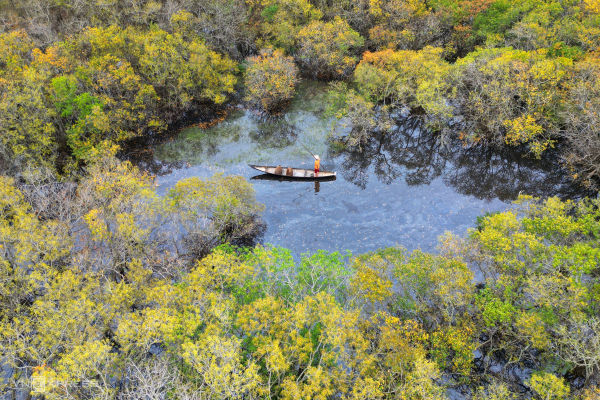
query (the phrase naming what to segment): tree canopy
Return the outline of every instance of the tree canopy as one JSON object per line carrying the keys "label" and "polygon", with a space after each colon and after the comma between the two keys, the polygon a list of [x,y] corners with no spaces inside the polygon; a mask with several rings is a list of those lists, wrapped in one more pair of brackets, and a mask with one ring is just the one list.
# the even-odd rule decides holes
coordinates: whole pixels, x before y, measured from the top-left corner
{"label": "tree canopy", "polygon": [[182,179],[167,190],[157,191],[154,177],[125,160],[118,150],[135,145],[132,139],[165,137],[174,127],[212,115],[243,99],[265,113],[278,113],[289,103],[302,76],[329,82],[328,110],[333,119],[332,137],[353,152],[368,149],[377,135],[391,135],[400,115],[416,117],[442,141],[457,137],[464,145],[518,148],[531,157],[544,157],[554,146],[572,178],[596,191],[600,186],[600,1],[594,0],[27,0],[0,0],[0,392],[5,398],[74,399],[308,399],[449,399],[453,390],[471,399],[597,400],[600,396],[600,200],[520,197],[511,210],[481,217],[467,235],[444,234],[435,253],[391,247],[364,254],[319,251],[294,257],[289,249],[255,244],[264,227],[253,187],[240,175]]}

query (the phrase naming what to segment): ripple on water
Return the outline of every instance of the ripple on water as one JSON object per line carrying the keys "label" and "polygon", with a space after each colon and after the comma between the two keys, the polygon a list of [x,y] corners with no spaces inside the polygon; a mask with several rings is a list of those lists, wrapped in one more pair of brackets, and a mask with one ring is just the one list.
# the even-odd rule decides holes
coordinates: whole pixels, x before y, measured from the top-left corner
{"label": "ripple on water", "polygon": [[265,119],[248,110],[236,110],[224,121],[209,129],[190,128],[182,130],[173,140],[159,145],[154,150],[155,162],[175,165],[157,179],[163,193],[180,179],[192,176],[209,176],[217,172],[241,175],[249,179],[257,174],[247,164],[279,164],[310,168],[313,160],[304,147],[308,147],[323,158],[322,169],[338,171],[338,180],[330,182],[285,182],[266,180],[252,180],[258,201],[266,205],[264,219],[267,225],[263,242],[290,248],[296,254],[323,249],[331,251],[348,249],[355,253],[370,251],[382,247],[400,245],[412,249],[434,250],[438,236],[447,231],[462,234],[475,223],[477,216],[508,209],[519,192],[540,196],[578,197],[583,194],[565,178],[564,172],[549,162],[528,159],[510,152],[497,152],[481,147],[465,148],[458,144],[442,147],[434,134],[422,129],[418,118],[409,118],[399,121],[395,133],[375,138],[359,152],[333,150],[327,139],[332,129],[332,121],[323,117],[326,87],[321,83],[303,82],[296,97],[285,114],[275,118]]}

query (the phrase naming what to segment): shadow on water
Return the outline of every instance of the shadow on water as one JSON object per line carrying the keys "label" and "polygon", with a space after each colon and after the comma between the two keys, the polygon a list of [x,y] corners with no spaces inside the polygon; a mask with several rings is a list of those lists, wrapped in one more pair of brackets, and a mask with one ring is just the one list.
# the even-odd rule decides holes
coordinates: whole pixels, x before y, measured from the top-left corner
{"label": "shadow on water", "polygon": [[288,122],[285,118],[279,117],[257,117],[257,129],[250,132],[249,137],[259,145],[264,147],[277,149],[289,147],[298,139],[298,133],[296,127]]}
{"label": "shadow on water", "polygon": [[[374,137],[359,151],[343,149],[330,139],[333,121],[324,117],[326,85],[315,82],[302,82],[298,94],[285,113],[276,117],[266,118],[243,108],[236,109],[223,121],[207,129],[192,127],[153,147],[140,158],[131,157],[139,166],[158,176],[159,192],[163,193],[181,179],[193,176],[210,176],[217,172],[240,175],[252,180],[258,201],[266,205],[263,217],[267,225],[263,241],[289,248],[296,254],[322,249],[331,251],[349,249],[356,253],[374,250],[380,247],[399,245],[412,249],[434,250],[438,236],[449,230],[461,234],[474,225],[477,216],[508,209],[520,193],[576,199],[587,194],[572,183],[566,173],[556,163],[556,154],[549,154],[542,160],[529,159],[516,151],[497,151],[481,146],[464,147],[459,141],[441,144],[437,135],[423,128],[422,121],[418,117],[399,118],[394,132]],[[258,176],[247,164],[282,165],[311,169],[313,160],[307,149],[322,156],[322,170],[338,171],[337,180],[329,182],[291,182]]]}
{"label": "shadow on water", "polygon": [[513,201],[522,193],[538,197],[557,196],[561,198],[577,198],[592,194],[573,183],[565,170],[556,164],[559,151],[555,149],[547,152],[542,159],[534,159],[521,149],[501,150],[479,145],[467,146],[458,140],[452,140],[448,143],[440,143],[438,135],[424,128],[421,118],[409,117],[397,121],[396,129],[392,133],[376,135],[360,150],[350,150],[339,147],[331,153],[342,160],[342,174],[345,179],[364,189],[368,183],[369,178],[373,175],[382,183],[389,184],[402,177],[408,185],[428,185],[435,179],[440,178],[459,193],[485,200],[498,199],[502,201]]}

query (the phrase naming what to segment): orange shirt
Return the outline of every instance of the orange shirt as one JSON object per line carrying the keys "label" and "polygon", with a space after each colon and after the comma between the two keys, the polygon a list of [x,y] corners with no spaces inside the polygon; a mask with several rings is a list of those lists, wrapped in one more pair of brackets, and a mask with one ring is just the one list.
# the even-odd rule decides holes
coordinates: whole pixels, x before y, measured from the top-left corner
{"label": "orange shirt", "polygon": [[315,158],[314,169],[317,170],[320,168],[320,160],[316,159]]}

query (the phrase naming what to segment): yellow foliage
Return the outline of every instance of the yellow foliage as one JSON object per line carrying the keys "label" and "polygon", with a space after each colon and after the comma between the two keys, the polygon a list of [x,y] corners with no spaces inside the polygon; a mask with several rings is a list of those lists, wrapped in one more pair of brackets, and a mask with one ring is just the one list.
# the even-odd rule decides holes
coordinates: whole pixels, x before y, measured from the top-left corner
{"label": "yellow foliage", "polygon": [[312,399],[319,400],[326,400],[335,393],[332,380],[328,373],[322,367],[307,367],[306,378],[303,383],[299,383],[289,378],[285,379],[282,385],[283,390],[282,395],[282,400],[308,400]]}
{"label": "yellow foliage", "polygon": [[552,374],[544,372],[538,372],[532,376],[529,383],[533,391],[543,400],[559,400],[566,399],[570,391],[569,386],[565,385],[564,380]]}
{"label": "yellow foliage", "polygon": [[321,19],[323,13],[306,0],[247,0],[247,2],[253,12],[260,38],[256,43],[261,47],[266,47],[271,46],[284,49],[289,52],[294,46],[296,36],[302,27],[311,21]]}
{"label": "yellow foliage", "polygon": [[293,58],[285,56],[282,50],[278,49],[276,50],[268,49],[263,51],[257,56],[249,58],[249,63],[246,75],[245,82],[247,93],[246,99],[261,106],[267,112],[274,111],[293,98],[295,91],[295,87],[298,81],[298,70],[294,63]]}
{"label": "yellow foliage", "polygon": [[[523,196],[514,210],[484,217],[464,241],[446,241],[451,248],[436,255],[394,248],[384,249],[350,259],[337,253],[318,252],[296,263],[290,252],[271,247],[243,250],[222,246],[172,276],[154,266],[166,262],[156,253],[144,253],[153,243],[151,218],[177,215],[177,222],[214,212],[218,214],[255,199],[252,191],[241,178],[217,176],[210,180],[192,179],[181,182],[163,199],[153,191],[151,178],[129,165],[110,158],[98,160],[79,184],[78,197],[86,200],[78,216],[86,228],[71,248],[68,229],[60,230],[57,221],[39,221],[11,179],[0,178],[0,340],[7,363],[33,369],[31,377],[34,393],[50,399],[108,397],[120,395],[115,380],[129,391],[143,387],[175,388],[214,398],[361,399],[445,399],[445,389],[439,382],[443,372],[467,383],[481,335],[492,338],[481,351],[501,349],[516,363],[522,353],[531,356],[533,347],[544,358],[558,355],[592,373],[597,365],[594,275],[600,255],[597,244],[598,209],[596,200],[579,203],[552,198],[542,201]],[[539,397],[558,400],[569,395],[569,389],[560,377],[535,373],[529,384]],[[503,386],[491,385],[474,398],[511,398]],[[484,273],[485,288],[475,286],[467,261]],[[157,369],[140,368],[140,358]],[[15,374],[13,381],[30,377]]]}
{"label": "yellow foliage", "polygon": [[421,107],[432,116],[450,116],[450,110],[444,98],[449,88],[445,79],[450,70],[449,65],[441,59],[442,49],[427,47],[420,51],[394,51],[390,49],[377,52],[365,52],[354,74],[354,80],[362,94],[373,101],[396,104],[402,104],[415,108]]}
{"label": "yellow foliage", "polygon": [[106,225],[104,221],[100,219],[100,210],[96,209],[93,209],[84,216],[84,219],[89,229],[92,236],[95,240],[105,240],[109,238],[109,233]]}
{"label": "yellow foliage", "polygon": [[521,313],[517,319],[516,324],[517,329],[525,335],[534,347],[541,350],[546,349],[550,344],[550,339],[543,322],[539,316],[540,315],[529,313]]}
{"label": "yellow foliage", "polygon": [[600,1],[598,0],[584,0],[585,5],[587,9],[591,12],[596,14],[600,14]]}
{"label": "yellow foliage", "polygon": [[471,131],[471,140],[484,140],[501,145],[515,145],[527,144],[531,152],[538,158],[546,149],[553,146],[561,128],[559,115],[564,104],[568,77],[573,65],[572,60],[561,57],[548,59],[546,50],[524,51],[507,48],[479,50],[460,60],[455,64],[453,81],[458,85],[453,95],[459,102],[468,127]]}
{"label": "yellow foliage", "polygon": [[385,302],[392,294],[391,290],[393,285],[388,276],[389,273],[388,266],[384,258],[377,254],[375,254],[367,259],[356,259],[352,266],[355,271],[350,284],[351,290],[354,295],[360,298],[365,298],[368,303],[376,303]]}
{"label": "yellow foliage", "polygon": [[261,383],[258,374],[258,367],[251,363],[245,366],[241,364],[240,341],[234,338],[230,338],[207,335],[197,343],[187,342],[182,345],[182,358],[192,365],[201,376],[207,392],[212,394],[219,398],[241,399],[249,397],[253,397]]}
{"label": "yellow foliage", "polygon": [[343,78],[349,76],[357,63],[358,59],[355,55],[354,51],[362,46],[364,42],[363,38],[357,32],[353,30],[347,22],[337,15],[331,22],[314,21],[307,25],[298,32],[297,37],[299,44],[296,57],[305,70],[312,75],[320,79]]}

